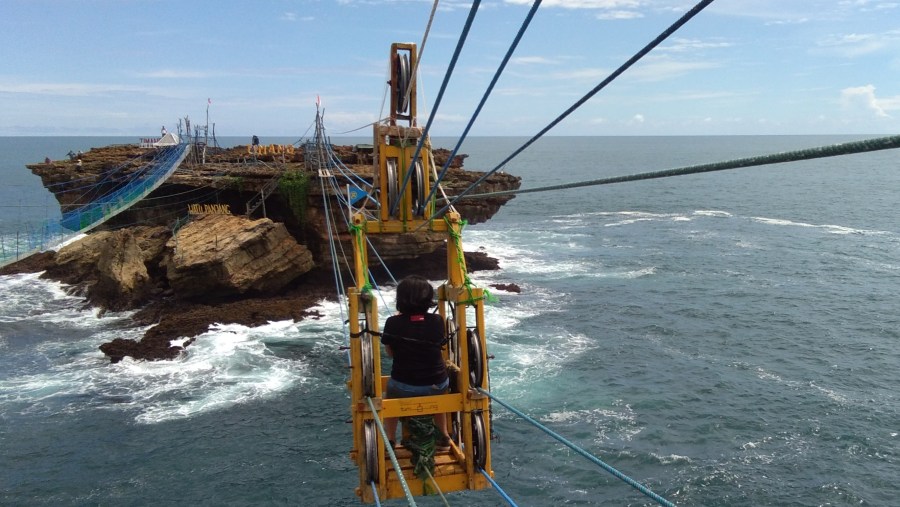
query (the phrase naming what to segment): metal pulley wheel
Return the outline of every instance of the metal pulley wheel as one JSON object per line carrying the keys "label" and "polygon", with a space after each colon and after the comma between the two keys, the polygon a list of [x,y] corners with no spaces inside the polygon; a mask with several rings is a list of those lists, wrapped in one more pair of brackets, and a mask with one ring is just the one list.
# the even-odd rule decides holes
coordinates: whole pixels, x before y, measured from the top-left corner
{"label": "metal pulley wheel", "polygon": [[483,387],[484,374],[485,366],[483,360],[480,337],[477,330],[471,329],[467,331],[468,355],[470,383],[472,387]]}
{"label": "metal pulley wheel", "polygon": [[398,163],[396,158],[389,158],[386,162],[388,202],[390,206],[389,210],[393,208],[399,199]]}
{"label": "metal pulley wheel", "polygon": [[477,468],[484,469],[487,457],[487,443],[486,434],[482,412],[478,411],[472,414],[472,425],[473,453],[474,463]]}
{"label": "metal pulley wheel", "polygon": [[367,420],[364,424],[364,431],[365,475],[367,483],[376,482],[378,477],[378,461],[377,438],[375,424],[373,420]]}
{"label": "metal pulley wheel", "polygon": [[425,210],[425,205],[426,191],[424,183],[425,181],[423,164],[417,158],[414,168],[414,172],[411,179],[413,202],[412,206],[414,215],[419,216],[423,215]]}
{"label": "metal pulley wheel", "polygon": [[454,304],[448,301],[448,311],[446,331],[449,340],[448,345],[449,358],[458,368],[460,365],[459,338],[458,327],[456,319],[456,308]]}
{"label": "metal pulley wheel", "polygon": [[395,93],[396,114],[406,114],[409,108],[409,99],[407,93],[410,82],[410,64],[408,55],[398,55],[395,56],[394,65],[394,83],[396,87],[394,91]]}
{"label": "metal pulley wheel", "polygon": [[372,336],[368,333],[363,333],[360,338],[361,352],[362,391],[364,396],[371,397],[376,397],[375,390],[374,367],[374,358],[372,344]]}

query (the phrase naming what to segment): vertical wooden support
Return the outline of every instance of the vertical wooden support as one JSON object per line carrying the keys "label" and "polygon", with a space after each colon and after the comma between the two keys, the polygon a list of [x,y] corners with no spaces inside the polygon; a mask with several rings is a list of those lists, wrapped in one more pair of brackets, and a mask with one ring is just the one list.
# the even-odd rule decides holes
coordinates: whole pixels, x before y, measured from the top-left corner
{"label": "vertical wooden support", "polygon": [[[367,486],[366,444],[364,427],[367,420],[372,420],[374,416],[368,407],[366,398],[371,397],[379,406],[382,395],[381,380],[381,351],[380,339],[369,332],[379,330],[377,299],[370,294],[368,280],[367,246],[364,216],[357,214],[352,219],[355,230],[351,231],[352,242],[354,250],[354,268],[357,286],[347,289],[349,314],[351,365],[351,406],[354,446],[351,455],[356,461],[359,473],[360,486],[357,490],[363,501],[369,503],[374,502],[373,492]],[[383,440],[380,435],[376,435],[375,443],[377,455],[378,471],[376,485],[380,495],[387,494],[384,465],[385,460]],[[372,392],[366,393],[364,387],[369,383],[372,387]],[[368,346],[369,355],[363,353],[363,346]]]}

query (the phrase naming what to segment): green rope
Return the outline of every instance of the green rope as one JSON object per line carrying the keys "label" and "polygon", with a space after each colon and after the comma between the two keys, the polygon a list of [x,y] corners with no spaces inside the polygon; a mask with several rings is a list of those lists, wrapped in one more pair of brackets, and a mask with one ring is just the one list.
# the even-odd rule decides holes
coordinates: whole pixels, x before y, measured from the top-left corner
{"label": "green rope", "polygon": [[403,446],[412,452],[411,462],[414,466],[414,474],[425,482],[425,493],[428,494],[427,479],[434,471],[435,464],[434,457],[439,431],[435,425],[433,416],[413,416],[404,418],[403,423],[406,427],[408,434],[408,438],[402,442]]}
{"label": "green rope", "polygon": [[[362,226],[361,226],[350,223],[348,225],[349,232],[357,238],[355,242],[358,246],[359,251],[358,254],[360,259],[365,259],[365,250],[366,246],[365,242],[361,240],[364,230]],[[365,266],[364,273],[363,275],[365,278],[362,288],[362,293],[372,293],[372,285],[369,276],[368,266]]]}
{"label": "green rope", "polygon": [[[453,242],[456,253],[456,257],[457,263],[461,266],[465,266],[464,252],[461,246],[462,230],[468,223],[465,219],[460,219],[460,225],[459,232],[456,232],[452,226],[447,215],[443,218],[447,224],[447,229]],[[463,285],[466,289],[468,294],[468,299],[462,302],[465,304],[470,305],[481,299],[491,303],[498,301],[496,297],[491,294],[487,289],[483,289],[483,296],[479,297],[475,297],[473,293],[473,284],[466,269],[462,269],[464,278]]]}
{"label": "green rope", "polygon": [[458,198],[480,198],[558,190],[618,183],[661,178],[758,166],[815,159],[900,148],[900,135],[872,139],[779,153],[683,167],[665,170],[613,177],[536,188],[500,191],[462,196]]}
{"label": "green rope", "polygon": [[[437,493],[446,505],[447,501],[434,478],[435,461],[434,456],[438,440],[443,436],[435,424],[433,415],[426,416],[414,416],[402,418],[409,438],[403,441],[402,445],[412,453],[411,462],[414,467],[414,474],[423,481],[423,491],[426,496],[433,493]],[[433,492],[429,484],[429,479],[433,487]]]}

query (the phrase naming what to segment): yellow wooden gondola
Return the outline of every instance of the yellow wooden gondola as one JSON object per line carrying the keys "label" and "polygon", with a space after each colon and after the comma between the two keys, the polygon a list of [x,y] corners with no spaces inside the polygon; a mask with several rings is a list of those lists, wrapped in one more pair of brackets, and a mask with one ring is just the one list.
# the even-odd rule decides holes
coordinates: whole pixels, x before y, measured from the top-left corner
{"label": "yellow wooden gondola", "polygon": [[[449,212],[441,219],[430,219],[435,208],[434,201],[424,202],[431,183],[430,144],[425,138],[422,151],[414,164],[412,158],[424,131],[416,125],[416,84],[409,70],[415,68],[416,44],[395,43],[391,47],[391,118],[388,124],[375,124],[374,131],[380,206],[379,220],[368,220],[360,213],[353,215],[351,226],[357,286],[348,288],[351,366],[349,383],[354,446],[349,454],[358,466],[359,484],[356,492],[363,502],[372,503],[377,499],[389,499],[438,491],[445,492],[482,489],[490,485],[482,470],[492,477],[490,445],[490,399],[475,388],[487,389],[487,354],[484,312],[484,291],[472,285],[467,276],[461,236],[463,221],[456,212]],[[438,306],[449,340],[442,352],[454,379],[449,394],[397,399],[383,398],[389,376],[382,375],[377,301],[370,293],[366,234],[394,234],[412,231],[420,227],[447,234],[447,280],[437,290]],[[392,457],[379,430],[384,418],[428,415],[447,413],[454,429],[449,451],[435,452],[433,477],[424,480],[414,475],[410,452],[398,448]],[[399,125],[397,120],[408,120],[408,125]],[[410,184],[400,188],[407,178]]]}

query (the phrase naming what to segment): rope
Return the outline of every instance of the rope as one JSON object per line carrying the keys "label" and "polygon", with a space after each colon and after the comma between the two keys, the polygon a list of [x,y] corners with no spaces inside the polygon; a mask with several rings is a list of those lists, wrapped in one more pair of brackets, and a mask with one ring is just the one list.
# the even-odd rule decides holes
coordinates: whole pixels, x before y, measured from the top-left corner
{"label": "rope", "polygon": [[482,474],[489,482],[500,495],[505,500],[513,507],[517,507],[517,505],[505,492],[493,479],[484,469],[478,469]]}
{"label": "rope", "polygon": [[533,5],[508,50],[489,85],[459,139],[447,159],[429,194],[424,201],[422,205],[430,201],[434,195],[439,183],[443,180],[449,170],[450,164],[461,146],[495,86],[504,70],[541,3],[543,0],[535,0]]}
{"label": "rope", "polygon": [[[461,244],[461,231],[467,224],[467,220],[460,220],[460,233],[455,232],[449,221],[449,217],[444,217],[445,222],[448,224],[447,229],[448,233],[453,241],[454,250],[456,251],[456,261],[460,266],[464,266],[464,253]],[[463,286],[467,289],[468,299],[462,302],[468,305],[474,304],[477,300],[482,299],[488,302],[496,302],[496,298],[486,289],[482,289],[483,296],[476,298],[473,294],[473,285],[466,269],[462,269],[463,275]]]}
{"label": "rope", "polygon": [[[527,189],[501,191],[470,195],[465,198],[479,198],[567,189],[669,177],[727,170],[789,162],[800,161],[900,148],[900,136],[885,137],[806,149],[705,164],[613,177],[578,182]],[[454,199],[464,198],[462,194]]]}
{"label": "rope", "polygon": [[[429,165],[432,171],[432,175],[437,182],[437,171],[434,162],[433,152],[429,150],[428,154],[429,158]],[[442,185],[436,183],[434,187],[439,189],[443,198],[445,203],[451,203]],[[451,211],[456,211],[454,207],[450,206]],[[424,200],[427,204],[428,199]],[[433,218],[429,222],[434,219]]]}
{"label": "rope", "polygon": [[447,507],[449,507],[449,504],[445,496],[439,487],[431,472],[426,469],[425,471],[428,477],[431,481],[435,488],[443,503]]}
{"label": "rope", "polygon": [[346,322],[343,303],[344,301],[343,280],[340,270],[339,260],[337,254],[332,226],[332,219],[329,211],[328,198],[324,188],[324,179],[320,178],[320,187],[322,192],[325,211],[325,217],[327,234],[329,239],[329,248],[331,253],[333,274],[338,298],[341,320],[345,324],[341,326],[344,337],[344,345],[347,349],[346,357],[348,364],[352,364],[351,354],[349,348],[349,342],[350,334]]}
{"label": "rope", "polygon": [[[363,231],[362,227],[348,222],[348,227],[349,231],[352,235],[357,237],[355,243],[359,245],[359,252],[357,253],[362,259],[365,253],[365,244],[357,239],[362,235]],[[361,292],[366,293],[371,291],[372,287],[368,270],[363,275],[365,279],[362,284]],[[357,281],[358,284],[360,281]]]}
{"label": "rope", "polygon": [[[433,416],[427,416],[415,416],[404,418],[404,424],[409,437],[403,441],[403,445],[412,453],[411,461],[414,474],[423,481],[430,477],[437,491],[443,498],[443,495],[432,476],[435,465],[434,455],[439,431],[435,425]],[[425,482],[424,493],[428,494],[427,482]]]}
{"label": "rope", "polygon": [[[335,232],[336,227],[332,227],[332,222],[334,217],[329,205],[329,200],[324,185],[324,178],[320,178],[320,188],[322,195],[325,214],[326,229],[329,242],[329,251],[331,255],[333,273],[336,291],[337,294],[342,325],[342,333],[344,337],[344,346],[347,347],[346,359],[348,364],[352,363],[351,354],[349,348],[349,344],[350,334],[344,312],[344,301],[346,297],[344,290],[344,283],[340,268],[340,260],[338,256],[336,242],[340,248],[346,263],[346,255],[343,251],[343,247],[340,243],[335,241],[336,236]],[[317,144],[322,144],[323,128],[321,116],[317,112],[316,125],[316,136]],[[353,270],[348,270],[352,279],[353,275]]]}
{"label": "rope", "polygon": [[392,447],[387,443],[390,441],[376,410],[371,398],[367,396],[366,399],[368,405],[374,416],[374,420],[386,446],[390,459],[399,479],[403,491],[407,498],[408,504],[413,507],[415,507],[416,503],[413,496],[410,491],[402,472],[401,468]]}
{"label": "rope", "polygon": [[490,393],[480,388],[475,387],[477,391],[487,396],[512,412],[525,420],[584,457],[588,459],[616,477],[625,482],[645,495],[660,504],[666,507],[675,507],[675,505],[629,477],[597,458],[587,452],[518,410],[495,397]]}
{"label": "rope", "polygon": [[[177,168],[187,155],[190,145],[182,144],[174,146],[162,148],[145,164],[122,181],[127,182],[85,204],[78,205],[60,213],[60,218],[48,219],[41,226],[41,231],[28,231],[31,225],[26,225],[26,240],[27,250],[20,249],[20,239],[18,233],[14,239],[3,237],[0,241],[0,266],[4,266],[23,257],[42,250],[59,248],[65,242],[79,235],[84,234],[134,205],[159,187]],[[109,179],[110,174],[119,168],[106,172],[104,177],[95,184],[77,188],[76,190],[88,189],[79,198],[88,198],[99,193],[105,181],[120,181]],[[6,253],[6,245],[13,242],[14,258]],[[130,161],[121,167],[127,166]]]}
{"label": "rope", "polygon": [[380,507],[381,505],[376,486],[374,481],[370,482],[370,484],[373,494],[373,495],[376,507]]}
{"label": "rope", "polygon": [[435,118],[443,97],[459,56],[463,47],[477,11],[480,5],[480,0],[474,0],[456,47],[430,115],[425,127],[419,140],[415,151],[404,179],[400,187],[400,191],[396,202],[392,203],[390,211],[391,215],[396,214],[400,203],[400,197],[405,190],[413,173],[414,166],[420,154],[422,147],[430,129],[431,125]]}
{"label": "rope", "polygon": [[[678,20],[617,69],[594,88],[571,106],[489,172],[485,174],[471,185],[449,204],[454,203],[473,189],[536,141],[591,98],[597,93],[666,39],[697,14],[710,4],[714,0],[702,0]],[[433,214],[440,215],[450,206],[448,205]]]}
{"label": "rope", "polygon": [[439,4],[439,0],[435,0],[433,3],[428,22],[420,45],[418,49],[418,54],[416,60],[416,64],[412,69],[410,81],[405,92],[405,98],[404,102],[408,102],[411,94],[412,89],[416,79],[418,69],[425,47],[435,14]]}

